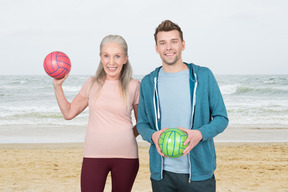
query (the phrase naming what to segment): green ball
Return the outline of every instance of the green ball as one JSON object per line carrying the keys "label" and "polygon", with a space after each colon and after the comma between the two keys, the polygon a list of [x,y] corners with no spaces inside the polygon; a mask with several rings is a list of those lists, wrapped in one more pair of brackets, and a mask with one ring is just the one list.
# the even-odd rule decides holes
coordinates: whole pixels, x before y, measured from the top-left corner
{"label": "green ball", "polygon": [[187,134],[181,130],[177,128],[169,128],[160,135],[159,142],[159,146],[163,154],[168,157],[173,158],[177,158],[183,155],[183,153],[184,149],[189,145],[187,144],[184,146],[183,144],[187,138]]}

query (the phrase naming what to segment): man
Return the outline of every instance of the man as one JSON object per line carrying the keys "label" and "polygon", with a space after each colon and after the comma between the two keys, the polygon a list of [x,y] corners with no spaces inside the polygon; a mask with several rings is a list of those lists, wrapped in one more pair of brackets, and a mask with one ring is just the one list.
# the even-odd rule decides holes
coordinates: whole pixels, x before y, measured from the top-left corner
{"label": "man", "polygon": [[[151,143],[149,154],[150,156],[150,165],[152,189],[156,192],[195,191],[207,192],[216,190],[214,172],[216,168],[216,156],[213,138],[220,133],[224,131],[228,124],[228,118],[225,105],[218,85],[211,71],[207,68],[198,66],[194,64],[189,64],[182,61],[182,52],[185,48],[185,43],[181,29],[178,25],[168,20],[161,23],[156,29],[154,36],[156,44],[156,52],[160,55],[162,62],[162,66],[157,68],[142,79],[141,84],[138,111],[138,116],[137,129],[143,139]],[[158,143],[159,138],[162,132],[169,128],[176,128],[176,127],[184,131],[189,136],[183,145],[189,143],[188,147],[183,151],[183,156],[176,158],[171,158],[167,157],[162,153]]]}

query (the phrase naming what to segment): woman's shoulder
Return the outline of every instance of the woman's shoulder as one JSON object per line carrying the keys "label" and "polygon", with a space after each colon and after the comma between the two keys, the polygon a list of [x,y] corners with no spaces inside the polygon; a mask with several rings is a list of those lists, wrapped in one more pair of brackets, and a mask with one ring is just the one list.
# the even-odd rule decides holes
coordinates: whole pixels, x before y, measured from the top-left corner
{"label": "woman's shoulder", "polygon": [[89,89],[95,86],[96,85],[97,87],[96,79],[95,81],[95,76],[90,76],[90,77],[86,79],[85,84],[84,82],[83,87],[86,87],[84,88]]}
{"label": "woman's shoulder", "polygon": [[140,81],[136,79],[132,78],[131,77],[129,84],[131,84],[135,85],[140,84]]}
{"label": "woman's shoulder", "polygon": [[95,77],[96,76],[91,76],[86,80],[88,81],[92,81]]}
{"label": "woman's shoulder", "polygon": [[94,78],[94,76],[91,76],[89,77],[85,80],[85,84],[90,83]]}
{"label": "woman's shoulder", "polygon": [[140,81],[136,79],[132,78],[131,78],[129,83],[129,87],[133,89],[138,89],[136,88],[140,87]]}

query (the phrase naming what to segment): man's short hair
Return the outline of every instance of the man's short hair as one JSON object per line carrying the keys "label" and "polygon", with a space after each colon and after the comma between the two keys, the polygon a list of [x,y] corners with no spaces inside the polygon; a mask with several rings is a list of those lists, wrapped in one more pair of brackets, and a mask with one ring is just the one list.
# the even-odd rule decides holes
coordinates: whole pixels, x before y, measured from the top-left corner
{"label": "man's short hair", "polygon": [[169,20],[164,20],[166,21],[162,21],[162,22],[156,29],[154,34],[154,38],[157,45],[157,34],[162,31],[168,32],[169,31],[176,30],[180,33],[179,34],[182,42],[183,40],[183,33],[180,27],[176,24]]}

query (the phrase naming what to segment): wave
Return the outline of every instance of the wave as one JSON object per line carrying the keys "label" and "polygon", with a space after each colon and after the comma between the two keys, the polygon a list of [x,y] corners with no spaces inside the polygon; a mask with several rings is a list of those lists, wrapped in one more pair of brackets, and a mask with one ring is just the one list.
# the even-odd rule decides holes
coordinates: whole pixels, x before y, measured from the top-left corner
{"label": "wave", "polygon": [[[230,124],[279,124],[288,124],[287,112],[288,106],[288,76],[283,75],[279,76],[275,75],[258,75],[252,76],[238,75],[222,76],[217,76],[217,80],[225,101],[230,121]],[[42,124],[59,124],[68,125],[72,124],[86,125],[88,121],[88,109],[72,120],[68,121],[64,120],[57,103],[53,88],[52,79],[47,76],[4,76],[0,81],[0,125],[11,124],[31,124],[35,125]],[[91,76],[70,76],[63,86],[64,91],[68,100],[72,101],[85,82]],[[141,80],[143,75],[135,75],[134,78]]]}
{"label": "wave", "polygon": [[63,125],[68,126],[72,125],[81,126],[87,126],[87,120],[85,121],[69,121],[62,119],[64,120],[58,120],[58,121],[54,119],[41,119],[30,121],[32,120],[26,119],[23,119],[15,121],[7,120],[1,120],[0,123],[1,126],[10,125],[21,125],[19,126],[28,125],[40,125],[38,126],[45,125]]}
{"label": "wave", "polygon": [[221,93],[224,95],[231,95],[236,93],[237,91],[237,89],[238,85],[236,84],[232,85],[230,85],[220,86]]}
{"label": "wave", "polygon": [[71,92],[76,92],[76,93],[80,92],[80,91],[82,87],[82,85],[80,86],[65,86],[64,84],[63,89],[64,91]]}
{"label": "wave", "polygon": [[264,88],[248,87],[241,86],[237,87],[237,90],[235,94],[241,95],[245,94],[254,95],[258,95],[279,96],[287,96],[288,94],[288,90],[283,89],[279,88]]}
{"label": "wave", "polygon": [[[3,106],[0,107],[0,118],[3,117],[14,117],[19,118],[23,117],[24,118],[28,117],[43,118],[59,118],[59,117],[63,118],[63,116],[61,112],[60,111],[59,107],[55,105],[56,106],[51,107],[47,106],[33,106],[27,107],[29,106],[23,107],[11,106],[7,107]],[[88,110],[84,110],[80,115],[88,115]]]}
{"label": "wave", "polygon": [[0,114],[0,125],[11,125],[15,124],[19,125],[23,124],[36,125],[46,124],[59,125],[86,125],[88,121],[88,113],[82,113],[72,120],[66,121],[61,113],[61,112],[56,113],[52,112],[25,112],[27,113],[22,112],[13,114],[11,112],[9,115],[5,114],[5,116],[4,116]]}
{"label": "wave", "polygon": [[29,117],[38,118],[56,118],[59,119],[57,118],[61,119],[59,118],[63,119],[63,115],[59,112],[60,113],[50,113],[44,112],[46,113],[42,112],[44,113],[34,112],[29,112],[31,113],[16,114],[12,116],[15,118],[25,118]]}
{"label": "wave", "polygon": [[221,91],[223,95],[244,95],[265,96],[263,95],[270,96],[283,96],[287,97],[288,95],[288,88],[286,87],[252,87],[236,84],[234,85],[227,85],[220,87]]}

